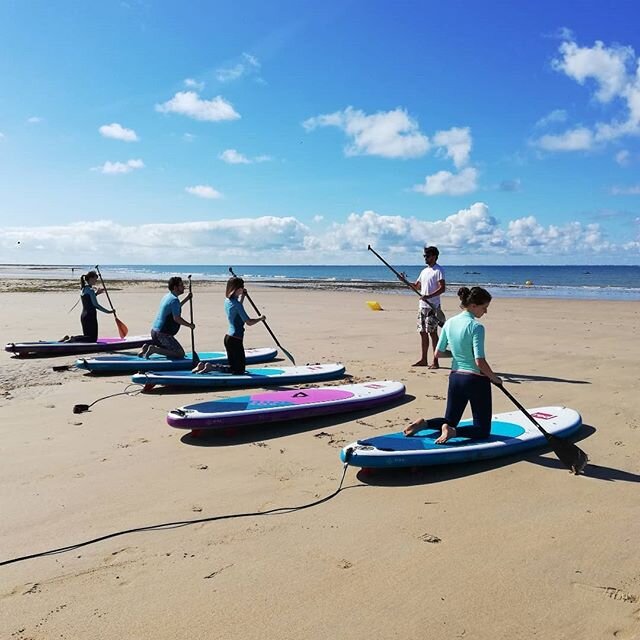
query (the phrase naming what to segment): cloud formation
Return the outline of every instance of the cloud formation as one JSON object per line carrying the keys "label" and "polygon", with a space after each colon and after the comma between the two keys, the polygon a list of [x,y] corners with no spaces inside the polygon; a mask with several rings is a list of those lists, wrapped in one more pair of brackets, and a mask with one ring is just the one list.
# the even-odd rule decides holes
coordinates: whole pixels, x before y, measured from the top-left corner
{"label": "cloud formation", "polygon": [[310,118],[303,122],[303,127],[309,132],[317,128],[331,126],[339,128],[352,140],[344,149],[347,156],[369,155],[390,158],[413,158],[423,156],[430,148],[429,138],[420,132],[417,121],[411,118],[405,110],[398,108],[394,110],[367,115],[362,111],[349,106],[343,110]]}
{"label": "cloud formation", "polygon": [[472,167],[468,167],[456,174],[443,170],[425,178],[424,184],[416,185],[413,188],[414,191],[430,196],[439,195],[450,195],[454,196],[466,194],[477,190],[477,184],[478,170]]}
{"label": "cloud formation", "polygon": [[137,142],[139,138],[134,130],[125,128],[118,123],[113,123],[108,125],[102,125],[99,129],[99,133],[104,137],[129,142]]}
{"label": "cloud formation", "polygon": [[[617,45],[606,46],[602,41],[596,41],[592,47],[580,47],[571,36],[561,43],[558,51],[559,56],[552,61],[552,68],[574,80],[580,85],[592,87],[594,99],[603,105],[611,105],[614,117],[608,122],[597,122],[592,127],[578,126],[558,135],[546,135],[533,143],[548,151],[568,151],[587,150],[630,135],[640,135],[640,59],[636,55],[632,47]],[[620,103],[624,106],[622,112],[617,108]]]}
{"label": "cloud formation", "polygon": [[173,98],[164,103],[155,105],[155,110],[161,113],[176,113],[182,115],[201,121],[216,121],[235,120],[240,118],[240,116],[229,102],[218,96],[210,100],[201,99],[198,93],[192,91],[176,92]]}
{"label": "cloud formation", "polygon": [[184,81],[184,85],[189,88],[192,89],[196,89],[197,91],[201,91],[205,88],[205,83],[201,81],[198,81],[192,78],[186,78]]}
{"label": "cloud formation", "polygon": [[457,170],[466,165],[469,160],[472,144],[472,139],[469,127],[459,128],[455,127],[445,131],[439,131],[433,136],[433,141],[436,146],[443,148],[446,156],[452,159]]}
{"label": "cloud formation", "polygon": [[184,190],[188,193],[195,196],[206,199],[218,199],[222,198],[222,194],[218,191],[212,187],[207,185],[195,185],[197,186],[187,187]]}
{"label": "cloud formation", "polygon": [[218,81],[224,83],[233,81],[245,76],[257,73],[260,69],[261,65],[256,57],[247,53],[243,53],[241,56],[240,61],[230,66],[216,69],[216,77]]}
{"label": "cloud formation", "polygon": [[227,149],[219,155],[220,159],[229,164],[249,164],[267,162],[273,159],[267,155],[262,155],[250,158],[239,152],[235,149]]}
{"label": "cloud formation", "polygon": [[115,162],[107,161],[100,167],[93,168],[94,171],[99,171],[104,174],[124,174],[129,173],[135,170],[144,168],[144,162],[140,159],[131,159],[125,162]]}
{"label": "cloud formation", "polygon": [[440,219],[428,220],[421,217],[378,214],[375,210],[349,214],[343,221],[329,224],[318,215],[313,221],[321,223],[315,231],[293,216],[224,219],[212,221],[124,225],[109,221],[85,221],[67,225],[39,227],[8,227],[0,238],[0,258],[14,250],[18,241],[22,251],[35,259],[46,255],[48,260],[60,260],[72,254],[76,260],[108,260],[114,262],[157,263],[159,255],[165,263],[185,264],[203,261],[211,265],[227,259],[256,260],[257,255],[263,263],[317,263],[319,256],[328,261],[366,262],[366,247],[368,243],[399,261],[415,259],[426,241],[452,256],[489,260],[498,256],[509,257],[523,256],[538,260],[542,256],[574,258],[596,254],[635,255],[639,238],[623,245],[616,245],[608,241],[598,223],[584,224],[580,222],[544,226],[533,216],[518,217],[502,223],[491,214],[486,204],[478,202]]}

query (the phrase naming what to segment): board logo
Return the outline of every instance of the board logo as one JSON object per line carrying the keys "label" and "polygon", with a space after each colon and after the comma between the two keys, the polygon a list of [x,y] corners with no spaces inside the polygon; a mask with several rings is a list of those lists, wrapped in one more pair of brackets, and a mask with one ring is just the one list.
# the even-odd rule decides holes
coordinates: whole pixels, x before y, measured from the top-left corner
{"label": "board logo", "polygon": [[555,418],[557,416],[543,412],[538,412],[531,414],[534,418],[538,419],[547,420]]}

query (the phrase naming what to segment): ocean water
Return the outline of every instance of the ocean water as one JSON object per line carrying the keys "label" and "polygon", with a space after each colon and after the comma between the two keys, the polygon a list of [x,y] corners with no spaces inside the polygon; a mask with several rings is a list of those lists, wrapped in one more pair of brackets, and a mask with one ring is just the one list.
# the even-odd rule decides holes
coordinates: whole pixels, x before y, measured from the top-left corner
{"label": "ocean water", "polygon": [[[489,266],[485,265],[451,266],[443,264],[448,288],[446,295],[454,295],[460,285],[478,285],[486,288],[496,297],[540,297],[606,300],[640,300],[640,266],[598,266],[594,265],[540,266]],[[399,282],[388,268],[381,264],[354,266],[316,265],[263,266],[251,265],[233,266],[237,275],[244,277],[247,281],[277,286],[304,288],[375,290],[415,295]],[[228,266],[214,265],[100,265],[105,279],[146,280],[165,280],[172,275],[192,275],[194,280],[225,281],[229,276]],[[7,278],[66,278],[77,277],[92,266],[1,265],[0,276]],[[415,281],[423,265],[397,265],[395,269],[405,273],[410,281]]]}

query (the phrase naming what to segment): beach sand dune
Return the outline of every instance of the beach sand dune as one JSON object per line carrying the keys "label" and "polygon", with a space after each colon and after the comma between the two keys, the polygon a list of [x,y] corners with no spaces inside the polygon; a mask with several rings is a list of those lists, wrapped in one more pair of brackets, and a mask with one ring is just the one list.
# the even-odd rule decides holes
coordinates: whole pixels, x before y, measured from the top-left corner
{"label": "beach sand dune", "polygon": [[[192,638],[291,639],[357,638],[378,639],[631,639],[640,637],[640,484],[640,400],[638,382],[640,308],[637,303],[512,299],[495,299],[486,318],[488,358],[494,369],[513,381],[509,388],[525,406],[564,404],[579,410],[585,423],[579,444],[593,461],[584,476],[572,477],[549,451],[533,452],[521,458],[411,472],[364,475],[348,469],[343,492],[327,503],[289,514],[223,520],[161,531],[132,533],[65,553],[0,567],[0,636],[3,640]],[[92,377],[76,371],[52,372],[51,366],[74,362],[72,358],[16,360],[5,354],[0,375],[0,561],[143,525],[307,504],[334,491],[342,474],[338,448],[355,439],[403,427],[409,420],[443,414],[448,371],[410,367],[418,355],[414,296],[376,294],[384,312],[370,311],[366,293],[253,288],[249,290],[283,344],[300,362],[343,361],[354,380],[395,379],[406,383],[409,401],[384,410],[310,420],[197,441],[165,424],[166,411],[189,402],[243,392],[157,393],[104,399],[88,413],[72,414],[72,407],[125,389],[127,376]],[[3,342],[57,337],[77,330],[79,314],[66,312],[76,299],[74,292],[1,293]],[[225,328],[221,284],[197,285],[194,302],[198,349],[221,349]],[[133,335],[147,331],[163,290],[141,285],[114,293],[114,302]],[[263,326],[248,328],[246,346],[268,346],[271,341]],[[115,335],[114,319],[100,315],[101,335]],[[494,393],[495,412],[513,409],[503,394]],[[455,297],[444,297],[446,315],[457,312]],[[189,348],[189,331],[182,330],[179,338]]]}

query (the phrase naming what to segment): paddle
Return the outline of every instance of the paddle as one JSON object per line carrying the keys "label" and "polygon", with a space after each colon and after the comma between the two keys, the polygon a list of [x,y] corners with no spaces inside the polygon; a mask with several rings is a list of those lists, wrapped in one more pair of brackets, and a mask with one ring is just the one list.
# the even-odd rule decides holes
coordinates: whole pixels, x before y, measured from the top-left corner
{"label": "paddle", "polygon": [[[291,362],[295,367],[295,360],[291,353],[282,346],[277,338],[265,320],[263,323],[266,328],[276,344],[282,351],[285,355]],[[261,313],[247,292],[246,296],[256,313],[260,316],[262,315]],[[233,275],[231,276],[237,277],[232,268],[233,267],[229,267],[229,272]]]}
{"label": "paddle", "polygon": [[513,403],[542,433],[558,458],[562,463],[576,475],[583,471],[588,462],[588,455],[576,445],[567,440],[554,435],[547,432],[534,418],[503,385],[497,385],[503,392]]}
{"label": "paddle", "polygon": [[125,338],[128,333],[128,328],[122,321],[117,318],[116,313],[111,300],[105,283],[103,279],[98,265],[96,265],[95,268],[97,272],[108,301],[114,316],[120,338]]}
{"label": "paddle", "polygon": [[[378,253],[369,244],[366,248],[370,251],[393,272],[400,281],[407,286],[422,298],[421,292],[412,284],[408,281],[404,275],[399,272],[393,267]],[[437,322],[440,328],[444,325],[443,315],[441,310],[440,310],[428,300],[424,300],[436,315]]]}
{"label": "paddle", "polygon": [[[194,329],[192,325],[191,330],[192,363],[195,367],[200,361],[200,359],[195,349]],[[193,326],[193,322],[194,324],[193,315],[192,287],[191,275],[188,276],[189,286],[189,293],[190,297],[189,301],[190,309],[190,321]]]}

